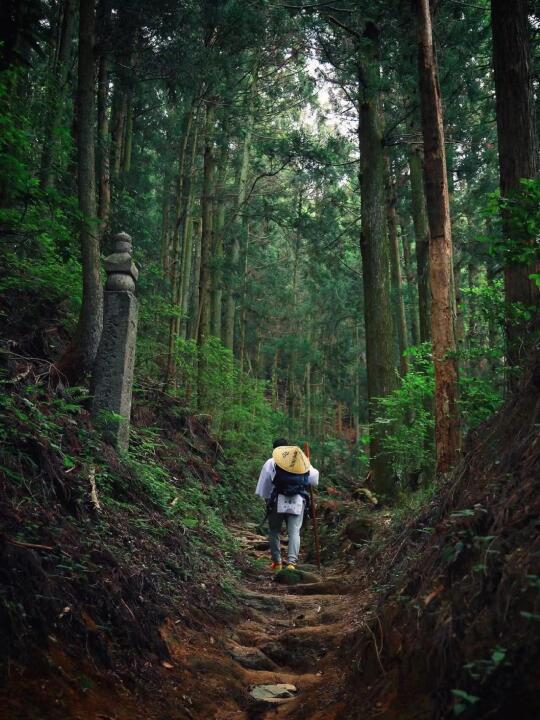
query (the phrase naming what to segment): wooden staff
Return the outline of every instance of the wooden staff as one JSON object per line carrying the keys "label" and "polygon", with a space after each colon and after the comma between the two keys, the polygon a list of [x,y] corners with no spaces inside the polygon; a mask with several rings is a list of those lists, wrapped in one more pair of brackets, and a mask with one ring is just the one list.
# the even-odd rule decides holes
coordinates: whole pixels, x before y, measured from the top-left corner
{"label": "wooden staff", "polygon": [[[309,487],[311,510],[312,523],[315,543],[316,557],[317,566],[319,571],[321,570],[320,555],[320,548],[318,528],[316,508],[313,486],[310,483]],[[310,451],[308,443],[304,443],[304,452],[309,461],[310,458]]]}

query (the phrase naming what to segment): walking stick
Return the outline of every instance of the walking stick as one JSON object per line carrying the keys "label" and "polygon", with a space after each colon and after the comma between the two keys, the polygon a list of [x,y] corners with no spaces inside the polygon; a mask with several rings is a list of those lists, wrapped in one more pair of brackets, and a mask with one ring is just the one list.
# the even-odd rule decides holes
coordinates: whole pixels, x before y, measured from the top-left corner
{"label": "walking stick", "polygon": [[[314,494],[312,485],[310,483],[309,488],[311,510],[313,531],[314,535],[316,555],[316,560],[319,572],[321,568],[320,559],[320,548],[318,528],[316,507]],[[305,443],[304,448],[305,455],[310,459],[310,451],[308,443]]]}

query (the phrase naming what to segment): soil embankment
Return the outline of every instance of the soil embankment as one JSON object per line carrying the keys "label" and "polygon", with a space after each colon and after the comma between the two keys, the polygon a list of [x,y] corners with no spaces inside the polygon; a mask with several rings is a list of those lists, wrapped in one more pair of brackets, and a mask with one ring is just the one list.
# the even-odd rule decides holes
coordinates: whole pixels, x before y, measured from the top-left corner
{"label": "soil embankment", "polygon": [[[400,528],[383,528],[366,547],[351,575],[327,567],[321,576],[310,566],[302,574],[273,576],[268,569],[267,542],[250,524],[229,527],[238,542],[236,580],[226,608],[214,600],[223,596],[218,564],[197,575],[188,534],[174,541],[174,521],[151,534],[151,514],[137,536],[123,506],[115,508],[116,536],[108,535],[114,553],[90,554],[86,569],[69,560],[75,529],[65,508],[78,518],[78,543],[83,522],[88,542],[98,544],[105,520],[80,514],[83,495],[75,484],[68,487],[59,467],[51,464],[59,488],[40,504],[40,534],[35,533],[35,543],[19,541],[15,532],[21,517],[31,518],[23,501],[5,494],[1,508],[7,521],[2,553],[11,564],[12,578],[1,577],[11,594],[10,616],[1,618],[4,628],[11,622],[13,642],[24,642],[33,627],[41,633],[42,652],[9,663],[0,697],[3,720],[146,720],[290,718],[296,720],[371,720],[427,720],[452,717],[532,720],[537,718],[540,587],[538,519],[540,515],[540,367],[539,363],[528,373],[521,392],[469,440],[461,465],[439,485],[431,501]],[[54,447],[38,445],[28,433],[26,449],[53,463]],[[210,555],[222,553],[210,535],[202,537]],[[56,537],[44,531],[47,516],[57,524]],[[195,466],[204,468],[204,454],[213,451],[208,444]],[[24,581],[27,594],[14,595]],[[119,553],[135,539],[138,546]]]}

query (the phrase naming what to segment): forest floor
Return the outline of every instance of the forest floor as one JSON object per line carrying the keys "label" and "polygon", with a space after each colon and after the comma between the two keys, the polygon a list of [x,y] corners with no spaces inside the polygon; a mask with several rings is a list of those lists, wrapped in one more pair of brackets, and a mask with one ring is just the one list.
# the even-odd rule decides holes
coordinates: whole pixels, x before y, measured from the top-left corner
{"label": "forest floor", "polygon": [[[322,690],[327,697],[340,689],[343,674],[331,656],[347,634],[357,629],[360,600],[357,596],[353,606],[346,576],[337,574],[334,568],[326,567],[319,574],[314,566],[300,565],[298,571],[274,574],[269,568],[267,539],[256,532],[254,523],[231,527],[241,545],[246,568],[236,589],[240,610],[238,623],[220,624],[197,623],[195,608],[191,626],[170,616],[160,630],[170,654],[170,660],[163,661],[146,688],[128,687],[123,679],[86,661],[78,662],[53,641],[48,652],[49,672],[27,670],[19,680],[13,678],[9,685],[9,699],[5,697],[3,718],[72,718],[78,720],[178,720],[185,718],[214,720],[300,717],[307,697]],[[343,707],[333,702],[332,713],[308,714],[312,718],[338,718]],[[81,689],[81,677],[87,686]]]}
{"label": "forest floor", "polygon": [[[299,575],[270,573],[267,540],[247,519],[225,526],[218,495],[213,516],[207,499],[226,484],[217,471],[219,448],[202,421],[179,412],[167,397],[135,408],[134,419],[147,428],[159,420],[160,444],[152,444],[151,462],[127,464],[100,443],[86,456],[77,436],[93,439],[86,416],[62,403],[57,412],[50,398],[16,393],[4,400],[4,439],[0,480],[0,648],[3,676],[0,680],[0,720],[211,720],[281,718],[300,720],[422,720],[461,717],[465,720],[537,720],[540,658],[540,356],[525,377],[521,391],[467,440],[461,463],[409,514],[365,506],[373,531],[368,541],[347,541],[347,526],[335,500],[319,503],[325,531],[334,521],[339,547],[320,573],[306,564]],[[96,467],[104,506],[98,514],[91,497],[87,468]],[[309,558],[309,527],[305,527],[303,544]],[[167,467],[167,485],[154,470]],[[198,485],[188,483],[187,469]],[[139,443],[141,428],[133,428]]]}

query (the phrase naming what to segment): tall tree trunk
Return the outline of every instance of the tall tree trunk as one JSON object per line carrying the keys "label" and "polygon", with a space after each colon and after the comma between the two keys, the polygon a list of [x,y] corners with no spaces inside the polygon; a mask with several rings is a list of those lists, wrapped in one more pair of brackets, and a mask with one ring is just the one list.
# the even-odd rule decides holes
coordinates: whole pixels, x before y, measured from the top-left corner
{"label": "tall tree trunk", "polygon": [[67,92],[67,85],[70,71],[73,39],[75,28],[75,0],[64,0],[61,14],[59,40],[48,93],[42,154],[41,161],[40,185],[43,190],[54,186],[55,174],[54,162],[58,147],[58,142],[56,136],[64,109]]}
{"label": "tall tree trunk", "polygon": [[232,247],[230,253],[230,261],[231,265],[227,284],[224,317],[223,340],[226,347],[232,351],[234,350],[234,336],[239,275],[239,267],[243,232],[245,225],[243,219],[239,217],[246,199],[250,152],[255,115],[254,114],[254,102],[256,94],[258,66],[258,58],[249,79],[249,92],[246,104],[246,117],[241,157],[237,179],[237,195],[235,213],[232,229]]}
{"label": "tall tree trunk", "polygon": [[199,315],[197,335],[198,344],[202,346],[206,338],[210,335],[211,321],[211,292],[213,231],[215,176],[214,134],[215,108],[215,101],[211,100],[207,102],[206,112],[204,149],[203,185],[201,200],[201,264],[199,284]]}
{"label": "tall tree trunk", "polygon": [[467,269],[468,292],[467,313],[468,318],[466,340],[469,360],[468,361],[468,370],[470,375],[475,376],[481,376],[483,373],[477,358],[474,357],[474,351],[482,345],[485,346],[485,338],[481,328],[480,321],[481,316],[479,312],[477,297],[474,291],[477,286],[480,273],[480,269],[477,264],[473,262],[469,262]]}
{"label": "tall tree trunk", "polygon": [[127,155],[125,145],[127,140],[132,136],[128,127],[129,123],[130,106],[132,106],[133,82],[133,70],[135,62],[135,47],[139,33],[134,23],[135,14],[130,13],[125,7],[120,7],[119,12],[118,25],[123,28],[124,45],[119,49],[115,66],[116,74],[112,104],[111,131],[111,174],[113,181],[118,182],[125,165]]}
{"label": "tall tree trunk", "polygon": [[415,275],[411,256],[411,252],[409,238],[407,231],[403,224],[400,224],[400,233],[402,241],[406,281],[412,341],[413,346],[419,345],[420,340],[418,302],[417,283],[415,279]]}
{"label": "tall tree trunk", "polygon": [[132,91],[128,93],[126,116],[124,126],[124,137],[122,147],[121,169],[123,173],[127,173],[131,171],[131,166],[133,143],[134,113],[134,100],[133,93]]}
{"label": "tall tree trunk", "polygon": [[397,331],[400,369],[402,376],[408,372],[408,362],[405,352],[408,345],[408,337],[404,303],[400,252],[399,247],[398,224],[396,207],[397,202],[396,188],[388,157],[386,160],[387,200],[387,216],[390,253],[393,304],[394,308],[394,320]]}
{"label": "tall tree trunk", "polygon": [[220,161],[220,167],[217,173],[216,204],[215,202],[213,225],[214,229],[213,248],[214,265],[212,276],[211,303],[211,335],[221,339],[222,329],[223,266],[224,250],[224,234],[226,209],[225,196],[225,187],[228,165],[228,158],[225,151]]}
{"label": "tall tree trunk", "polygon": [[199,282],[201,270],[201,222],[198,221],[193,229],[194,244],[192,260],[192,268],[190,289],[189,290],[190,300],[188,304],[190,307],[188,330],[189,339],[197,341],[198,335],[198,330],[200,322],[200,308],[199,291],[200,287]]}
{"label": "tall tree trunk", "polygon": [[125,136],[125,127],[128,105],[128,96],[125,88],[123,85],[123,72],[116,80],[114,89],[112,105],[111,134],[111,174],[114,181],[116,181],[120,178],[123,150],[123,144]]}
{"label": "tall tree trunk", "polygon": [[[532,86],[532,71],[530,59],[528,16],[529,0],[491,0],[491,17],[493,40],[493,60],[495,84],[501,197],[515,200],[523,192],[520,180],[537,177],[538,169],[538,151],[536,131],[534,97]],[[528,265],[518,264],[507,265],[504,270],[505,299],[508,305],[506,325],[507,361],[510,366],[519,366],[534,342],[534,338],[540,327],[540,289],[528,275],[540,272],[540,262]],[[508,213],[503,213],[503,231],[507,239],[518,248],[532,248],[536,239],[509,221]],[[516,302],[532,309],[532,321],[516,321],[510,308]],[[509,378],[509,387],[515,387],[516,378],[512,373]]]}
{"label": "tall tree trunk", "polygon": [[[171,305],[178,313],[180,309],[182,268],[181,263],[183,248],[181,242],[183,238],[183,225],[186,220],[188,200],[184,195],[184,188],[187,183],[187,177],[186,162],[193,121],[194,105],[193,102],[184,119],[184,127],[180,143],[174,210],[174,216],[172,226],[172,246],[170,254],[170,261],[166,263],[166,269],[171,281]],[[173,314],[169,321],[169,328],[167,350],[166,378],[168,382],[174,373],[175,367],[174,345],[178,335],[180,320],[179,315]],[[167,215],[170,215],[170,206],[167,201]],[[169,237],[169,232],[165,232],[166,236]]]}
{"label": "tall tree trunk", "polygon": [[163,180],[161,222],[161,236],[160,240],[161,250],[161,264],[164,276],[169,277],[171,273],[171,266],[172,262],[171,253],[171,245],[170,241],[171,235],[171,177],[172,172],[170,167],[165,167],[164,171]]}
{"label": "tall tree trunk", "polygon": [[79,208],[82,215],[80,237],[82,256],[83,289],[82,302],[76,334],[72,346],[60,360],[57,366],[59,371],[70,380],[80,377],[92,367],[97,351],[102,329],[103,315],[103,292],[100,268],[99,234],[96,222],[95,151],[95,135],[94,128],[95,110],[94,57],[95,27],[95,0],[80,0],[77,108],[78,125],[77,148],[78,170],[78,188]]}
{"label": "tall tree trunk", "polygon": [[311,389],[312,385],[311,370],[311,363],[309,360],[306,365],[305,376],[305,434],[309,437],[311,433]]}
{"label": "tall tree trunk", "polygon": [[102,236],[107,230],[109,221],[111,201],[110,178],[110,160],[108,106],[108,88],[109,80],[108,65],[109,61],[105,54],[100,59],[98,78],[98,118],[97,165],[99,198],[98,207],[98,216],[100,220],[100,228]]}
{"label": "tall tree trunk", "polygon": [[111,200],[110,175],[110,144],[108,107],[109,97],[109,78],[110,56],[108,33],[110,28],[111,6],[109,0],[101,0],[98,6],[99,60],[97,102],[97,166],[98,188],[98,215],[100,222],[100,233],[102,238],[108,228],[110,214]]}
{"label": "tall tree trunk", "polygon": [[374,422],[378,414],[377,399],[388,396],[396,386],[394,331],[392,319],[390,268],[390,252],[387,229],[382,113],[379,90],[378,30],[370,24],[368,28],[373,54],[368,66],[359,67],[359,143],[361,159],[361,248],[364,297],[370,433],[370,468],[376,492],[390,496],[395,492],[390,454],[383,447],[387,428]]}
{"label": "tall tree trunk", "polygon": [[432,301],[431,316],[433,353],[435,369],[435,428],[436,466],[438,472],[448,472],[457,460],[460,442],[459,419],[457,400],[457,365],[455,355],[456,347],[453,323],[452,260],[452,244],[442,108],[433,40],[429,0],[417,0],[418,14],[419,66],[419,77],[424,145],[424,175],[430,232],[429,275]]}
{"label": "tall tree trunk", "polygon": [[412,213],[415,235],[417,274],[420,342],[429,342],[431,338],[431,297],[429,285],[429,246],[430,234],[423,181],[423,163],[420,145],[414,145],[411,150],[409,157]]}
{"label": "tall tree trunk", "polygon": [[240,370],[244,371],[244,364],[246,353],[247,308],[247,283],[249,263],[249,224],[244,217],[243,227],[245,228],[243,235],[245,239],[244,248],[244,254],[243,275],[241,299],[240,336],[239,356]]}
{"label": "tall tree trunk", "polygon": [[[186,178],[185,189],[186,201],[185,214],[182,223],[182,238],[181,242],[182,250],[181,276],[179,290],[179,317],[178,334],[181,338],[186,339],[189,309],[189,299],[190,279],[192,275],[193,257],[193,224],[192,211],[194,195],[194,179],[196,168],[196,159],[198,143],[198,123],[196,122],[193,135],[189,173]],[[199,276],[199,269],[196,274],[197,281]]]}
{"label": "tall tree trunk", "polygon": [[272,405],[273,409],[277,411],[279,408],[279,380],[278,376],[279,364],[280,349],[279,348],[275,351],[272,366],[272,379],[271,383],[272,389]]}

